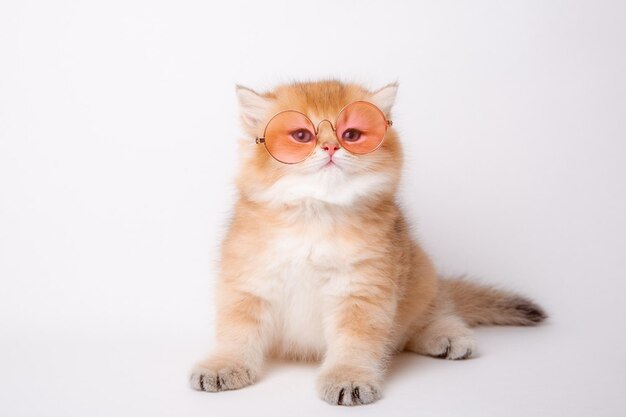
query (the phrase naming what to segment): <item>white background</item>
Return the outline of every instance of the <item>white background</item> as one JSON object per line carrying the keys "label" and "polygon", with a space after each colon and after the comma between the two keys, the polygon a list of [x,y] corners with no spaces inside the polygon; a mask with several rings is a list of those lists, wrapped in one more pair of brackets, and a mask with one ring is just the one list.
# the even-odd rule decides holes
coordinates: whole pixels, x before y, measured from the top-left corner
{"label": "white background", "polygon": [[[568,416],[612,416],[624,413],[626,385],[625,297],[626,201],[626,3],[594,1],[349,2],[345,1],[222,2],[154,1],[58,2],[4,0],[0,6],[0,416],[162,416],[257,415]],[[478,330],[478,358],[461,363],[403,354],[392,364],[383,400],[371,406],[348,410],[324,404],[314,393],[315,366],[271,363],[259,384],[240,391],[216,394],[193,392],[187,385],[187,370],[210,350],[213,324],[212,289],[219,246],[233,200],[239,124],[233,85],[239,83],[262,90],[281,82],[332,77],[362,82],[373,89],[397,79],[401,84],[393,119],[404,141],[407,161],[401,198],[417,235],[444,274],[466,274],[534,297],[550,312],[550,322],[536,329],[492,328]]]}

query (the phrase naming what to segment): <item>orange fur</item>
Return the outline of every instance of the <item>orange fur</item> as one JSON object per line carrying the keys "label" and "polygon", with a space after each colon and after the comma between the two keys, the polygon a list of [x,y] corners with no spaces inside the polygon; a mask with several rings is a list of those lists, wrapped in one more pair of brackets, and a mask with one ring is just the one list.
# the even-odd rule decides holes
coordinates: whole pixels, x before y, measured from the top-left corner
{"label": "orange fur", "polygon": [[[237,180],[239,195],[231,225],[223,246],[220,278],[218,282],[218,348],[214,354],[195,368],[191,377],[192,386],[198,390],[215,391],[238,388],[254,382],[261,371],[264,358],[270,355],[304,359],[324,359],[318,385],[320,396],[330,403],[348,405],[369,403],[378,399],[386,362],[393,352],[405,349],[420,353],[456,359],[468,357],[474,347],[469,325],[486,324],[532,324],[546,317],[541,309],[524,298],[462,281],[439,280],[432,264],[425,252],[411,239],[406,222],[395,200],[402,164],[402,150],[396,132],[391,128],[381,147],[371,154],[355,156],[337,150],[337,167],[321,168],[316,166],[328,159],[320,148],[308,161],[294,165],[281,164],[270,157],[263,146],[254,145],[254,136],[261,136],[268,119],[279,111],[291,109],[307,114],[315,124],[324,119],[333,120],[344,106],[356,100],[371,101],[389,114],[397,86],[391,85],[375,93],[356,85],[330,81],[284,85],[269,93],[259,94],[242,87],[238,88],[246,137],[241,146],[242,164]],[[323,127],[319,133],[319,142],[338,143],[331,128]]]}

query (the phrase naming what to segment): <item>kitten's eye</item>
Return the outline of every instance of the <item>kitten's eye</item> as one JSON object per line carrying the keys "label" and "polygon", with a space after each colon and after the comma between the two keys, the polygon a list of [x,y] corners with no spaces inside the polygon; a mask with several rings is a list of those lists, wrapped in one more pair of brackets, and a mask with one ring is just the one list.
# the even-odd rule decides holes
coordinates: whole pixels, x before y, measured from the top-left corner
{"label": "kitten's eye", "polygon": [[362,132],[356,129],[351,128],[346,130],[345,130],[342,135],[342,139],[348,142],[354,142],[358,140],[361,136]]}
{"label": "kitten's eye", "polygon": [[305,129],[300,129],[291,133],[291,136],[298,142],[302,143],[306,143],[310,142],[313,138],[313,134],[309,131]]}

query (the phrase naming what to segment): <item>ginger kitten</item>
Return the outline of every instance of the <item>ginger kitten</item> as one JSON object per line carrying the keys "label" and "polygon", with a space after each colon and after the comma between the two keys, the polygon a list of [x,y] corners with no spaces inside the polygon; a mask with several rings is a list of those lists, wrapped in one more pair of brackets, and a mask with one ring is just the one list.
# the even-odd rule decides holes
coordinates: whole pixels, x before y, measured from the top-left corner
{"label": "ginger kitten", "polygon": [[[524,297],[462,280],[440,279],[424,250],[409,236],[407,224],[394,199],[402,167],[402,152],[399,139],[388,121],[382,142],[366,153],[355,151],[370,133],[341,131],[350,123],[375,123],[378,130],[388,120],[398,87],[393,83],[373,93],[357,85],[332,81],[286,84],[262,95],[241,86],[237,90],[246,137],[241,146],[242,163],[237,180],[239,195],[230,229],[223,243],[220,275],[217,285],[217,350],[192,370],[190,381],[193,389],[212,392],[242,388],[258,380],[265,358],[272,356],[323,361],[317,383],[319,396],[330,404],[354,405],[371,403],[379,398],[386,364],[391,354],[404,350],[447,359],[467,359],[475,348],[470,327],[478,325],[535,325],[547,317],[541,308]],[[282,114],[298,129],[289,132],[281,145],[262,137],[279,129],[267,124],[274,115],[289,110],[300,112]],[[370,115],[346,115],[341,109],[354,102],[368,102],[358,109]],[[344,120],[336,119],[340,111]]]}

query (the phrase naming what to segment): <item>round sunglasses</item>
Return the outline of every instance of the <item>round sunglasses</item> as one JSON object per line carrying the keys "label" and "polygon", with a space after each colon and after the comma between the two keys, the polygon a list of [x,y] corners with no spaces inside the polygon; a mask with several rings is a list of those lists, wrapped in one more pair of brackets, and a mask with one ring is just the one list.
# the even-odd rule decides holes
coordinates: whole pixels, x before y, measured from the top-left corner
{"label": "round sunglasses", "polygon": [[380,147],[392,122],[386,118],[384,113],[372,103],[364,101],[356,101],[344,107],[339,113],[334,124],[326,119],[320,121],[317,126],[304,114],[298,111],[290,110],[281,111],[273,116],[265,126],[263,137],[256,137],[256,144],[264,144],[266,150],[274,159],[282,163],[291,164],[302,162],[314,152],[318,142],[319,127],[324,122],[328,122],[331,126],[341,147],[350,153],[360,155],[372,152]]}

